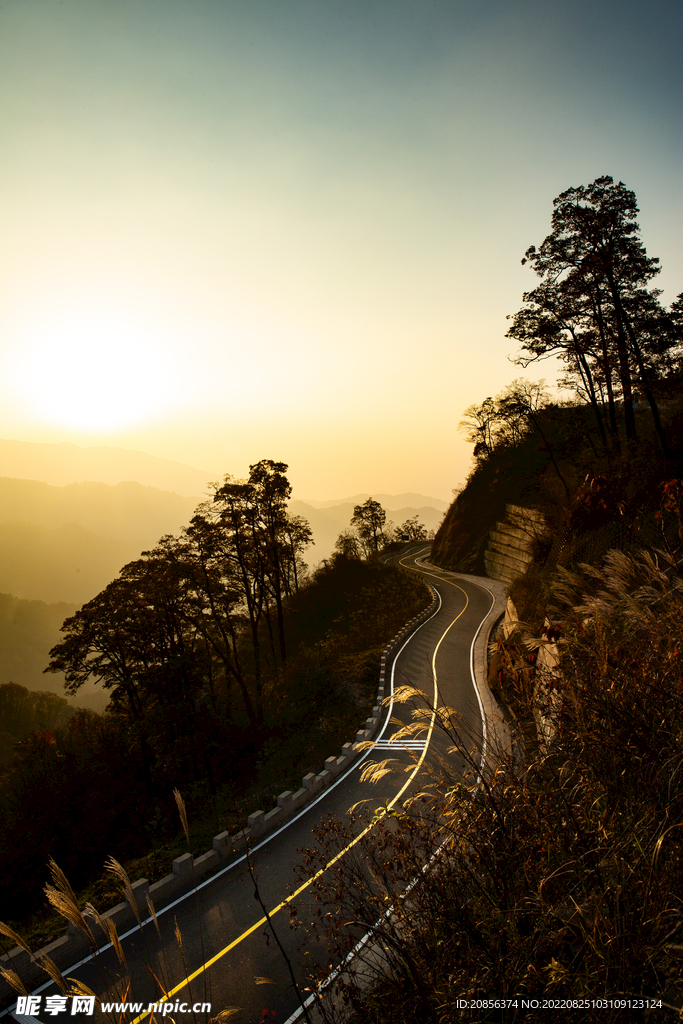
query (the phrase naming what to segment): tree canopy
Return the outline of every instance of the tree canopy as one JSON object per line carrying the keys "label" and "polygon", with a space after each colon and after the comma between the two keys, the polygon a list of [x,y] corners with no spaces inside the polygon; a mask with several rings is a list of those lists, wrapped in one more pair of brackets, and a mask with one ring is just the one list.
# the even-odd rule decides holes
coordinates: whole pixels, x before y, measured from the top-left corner
{"label": "tree canopy", "polygon": [[428,532],[426,526],[419,521],[419,517],[416,513],[416,515],[407,519],[397,528],[396,533],[399,538],[406,537],[411,541],[416,542],[422,541],[428,539]]}
{"label": "tree canopy", "polygon": [[622,405],[625,434],[630,441],[636,437],[634,401],[640,393],[649,405],[663,452],[668,452],[658,407],[658,398],[666,392],[667,382],[680,374],[683,336],[680,313],[682,296],[667,310],[659,302],[660,290],[647,287],[660,270],[658,258],[649,256],[639,236],[636,195],[621,182],[615,184],[611,176],[602,176],[589,185],[569,188],[553,201],[552,230],[538,248],[531,246],[523,258],[541,279],[541,285],[523,295],[525,305],[514,315],[507,335],[520,343],[522,352],[515,359],[522,365],[556,355],[568,365],[565,379],[592,407],[602,440],[618,447],[618,404]]}
{"label": "tree canopy", "polygon": [[370,497],[361,505],[355,505],[353,513],[351,523],[357,530],[362,540],[372,545],[373,552],[378,552],[380,542],[384,538],[383,530],[387,520],[386,512],[380,503]]}
{"label": "tree canopy", "polygon": [[531,382],[519,377],[505,387],[495,398],[486,397],[480,405],[472,404],[464,412],[458,427],[474,446],[474,455],[476,460],[485,459],[497,448],[515,445],[532,429],[537,420],[536,413],[548,403],[550,397],[544,381]]}
{"label": "tree canopy", "polygon": [[62,624],[64,639],[52,649],[47,672],[64,671],[67,691],[73,694],[91,676],[111,692],[112,704],[138,725],[143,749],[150,758],[149,744],[161,729],[180,738],[203,702],[215,706],[219,698],[229,719],[242,712],[255,729],[263,720],[263,664],[275,671],[285,663],[287,654],[284,603],[296,591],[302,568],[301,553],[311,541],[311,530],[304,519],[287,515],[287,501],[291,492],[284,463],[265,460],[251,466],[246,482],[227,477],[210,500],[202,504],[179,537],[165,536],[156,547],[122,569],[119,577]]}

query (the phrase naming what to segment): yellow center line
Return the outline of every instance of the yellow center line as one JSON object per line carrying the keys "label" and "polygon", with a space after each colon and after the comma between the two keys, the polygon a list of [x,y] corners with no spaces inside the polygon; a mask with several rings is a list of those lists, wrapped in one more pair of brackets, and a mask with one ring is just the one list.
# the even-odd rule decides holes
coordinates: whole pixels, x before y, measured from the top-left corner
{"label": "yellow center line", "polygon": [[[340,851],[322,868],[269,912],[270,919],[284,908],[316,881],[362,839],[386,813],[386,811],[392,809],[414,779],[424,761],[433,732],[437,710],[438,692],[436,666],[436,659],[440,646],[451,629],[464,613],[469,605],[469,598],[463,588],[421,568],[417,570],[438,579],[460,590],[465,597],[465,605],[444,631],[434,650],[432,661],[432,669],[434,686],[433,709],[424,750],[405,784],[381,812],[376,819],[367,826],[345,847]],[[166,1002],[202,974],[269,920],[264,916],[164,995]],[[145,1011],[133,1020],[131,1024],[138,1024],[148,1016],[151,1011]]]}

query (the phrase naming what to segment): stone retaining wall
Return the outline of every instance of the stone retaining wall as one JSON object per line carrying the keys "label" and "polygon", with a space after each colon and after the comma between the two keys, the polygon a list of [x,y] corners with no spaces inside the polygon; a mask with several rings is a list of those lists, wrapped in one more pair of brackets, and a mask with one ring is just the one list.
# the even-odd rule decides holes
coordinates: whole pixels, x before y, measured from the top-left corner
{"label": "stone retaining wall", "polygon": [[[345,743],[339,756],[328,756],[321,772],[317,775],[310,773],[302,779],[302,786],[296,792],[284,791],[277,798],[276,806],[268,811],[258,809],[248,816],[247,827],[233,835],[223,832],[214,837],[212,848],[198,856],[187,853],[174,859],[171,872],[151,885],[144,877],[134,882],[132,888],[140,916],[143,921],[148,917],[147,895],[158,909],[226,865],[234,858],[284,824],[329,786],[362,755],[361,744],[374,738],[379,729],[387,675],[396,653],[407,637],[432,615],[438,607],[438,594],[431,585],[432,600],[429,606],[405,625],[386,647],[381,657],[378,691],[372,713],[359,728],[354,741]],[[66,934],[30,956],[18,946],[0,958],[0,966],[15,971],[27,986],[47,979],[45,973],[36,961],[46,955],[60,967],[67,967],[91,951],[82,937],[70,923]],[[102,918],[113,920],[118,930],[137,927],[136,915],[128,902],[123,902],[102,914]],[[0,978],[0,999],[5,1000],[12,991],[9,985]],[[96,923],[89,919],[92,928]],[[103,944],[108,944],[108,934]]]}
{"label": "stone retaining wall", "polygon": [[509,504],[506,507],[506,520],[497,523],[489,535],[484,556],[486,571],[490,578],[509,583],[516,577],[525,573],[532,559],[530,548],[531,542],[536,538],[548,534],[542,514],[537,510]]}

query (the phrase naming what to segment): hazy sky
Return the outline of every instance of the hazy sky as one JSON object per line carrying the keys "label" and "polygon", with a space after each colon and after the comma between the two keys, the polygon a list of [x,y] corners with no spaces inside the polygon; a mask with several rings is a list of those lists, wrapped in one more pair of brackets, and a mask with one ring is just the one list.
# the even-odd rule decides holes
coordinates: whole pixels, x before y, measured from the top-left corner
{"label": "hazy sky", "polygon": [[[296,496],[327,498],[363,491],[418,491],[444,497],[466,476],[471,450],[455,429],[465,406],[499,390],[521,371],[508,362],[507,320],[536,279],[519,259],[548,233],[553,199],[560,191],[610,173],[637,193],[644,243],[665,267],[659,279],[667,303],[683,288],[681,252],[681,6],[678,0],[410,0],[0,0],[0,437],[134,448],[220,473],[246,474],[249,463],[265,457],[288,461]],[[555,377],[547,363],[526,375]]]}

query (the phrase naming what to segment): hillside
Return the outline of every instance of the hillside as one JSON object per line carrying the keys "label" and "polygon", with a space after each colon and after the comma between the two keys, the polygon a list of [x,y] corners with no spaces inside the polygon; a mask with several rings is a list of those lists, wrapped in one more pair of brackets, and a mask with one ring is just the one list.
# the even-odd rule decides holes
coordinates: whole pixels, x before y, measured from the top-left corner
{"label": "hillside", "polygon": [[[599,559],[610,547],[620,547],[638,537],[659,507],[664,480],[683,475],[682,399],[669,401],[662,411],[662,420],[674,454],[667,461],[659,449],[648,412],[641,409],[636,414],[640,441],[621,454],[601,450],[589,408],[584,406],[551,404],[538,415],[545,443],[533,429],[513,445],[500,445],[487,458],[476,460],[467,481],[447,512],[433,544],[432,559],[444,568],[485,575],[484,553],[489,533],[504,516],[507,503],[540,509],[547,524],[549,542],[556,541],[552,548],[552,566]],[[551,553],[551,546],[536,554],[544,565]],[[590,481],[600,480],[601,494],[592,493]]]}

